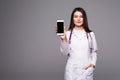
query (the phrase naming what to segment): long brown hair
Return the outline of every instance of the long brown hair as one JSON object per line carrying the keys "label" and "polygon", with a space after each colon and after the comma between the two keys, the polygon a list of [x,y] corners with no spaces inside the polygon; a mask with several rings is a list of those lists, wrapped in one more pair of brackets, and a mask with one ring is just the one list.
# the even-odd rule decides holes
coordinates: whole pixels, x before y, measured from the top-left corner
{"label": "long brown hair", "polygon": [[91,32],[91,31],[88,26],[87,16],[85,10],[83,8],[79,7],[78,7],[74,9],[71,15],[70,25],[69,26],[69,30],[71,30],[72,31],[75,26],[73,19],[74,15],[75,12],[78,11],[82,13],[83,17],[83,25],[82,25],[86,32],[89,32],[87,33]]}

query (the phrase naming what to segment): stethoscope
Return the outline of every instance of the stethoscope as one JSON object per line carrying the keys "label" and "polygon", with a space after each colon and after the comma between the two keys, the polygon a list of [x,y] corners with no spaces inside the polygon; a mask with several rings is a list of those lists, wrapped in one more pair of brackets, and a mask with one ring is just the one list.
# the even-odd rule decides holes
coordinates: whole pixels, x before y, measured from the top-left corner
{"label": "stethoscope", "polygon": [[[90,32],[86,32],[86,34],[88,41],[90,52],[91,54],[92,52],[92,48],[93,50],[92,43],[92,38]],[[70,32],[69,40],[69,44],[71,44],[71,40],[73,31],[72,29]],[[90,40],[91,38],[91,42]],[[89,37],[90,37],[90,38],[89,39]]]}

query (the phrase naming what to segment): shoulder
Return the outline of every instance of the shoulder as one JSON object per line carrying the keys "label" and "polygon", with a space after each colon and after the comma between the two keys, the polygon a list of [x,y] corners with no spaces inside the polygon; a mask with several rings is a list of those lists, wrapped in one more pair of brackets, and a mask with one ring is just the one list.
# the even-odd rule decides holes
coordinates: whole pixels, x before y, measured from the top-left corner
{"label": "shoulder", "polygon": [[67,30],[69,31],[66,31],[67,40],[68,38],[69,40],[70,32],[72,31]]}
{"label": "shoulder", "polygon": [[93,32],[94,31],[90,32],[90,35],[93,37],[95,37],[95,33]]}
{"label": "shoulder", "polygon": [[69,35],[70,34],[70,30],[66,31],[66,34]]}
{"label": "shoulder", "polygon": [[92,31],[89,33],[92,35],[94,35],[94,32]]}

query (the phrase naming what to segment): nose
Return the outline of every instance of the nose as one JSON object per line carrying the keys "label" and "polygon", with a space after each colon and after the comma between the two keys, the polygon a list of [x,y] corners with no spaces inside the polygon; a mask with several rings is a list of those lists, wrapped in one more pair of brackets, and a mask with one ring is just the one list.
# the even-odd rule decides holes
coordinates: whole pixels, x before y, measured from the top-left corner
{"label": "nose", "polygon": [[83,20],[83,17],[79,17],[79,20]]}
{"label": "nose", "polygon": [[79,17],[78,20],[79,21],[81,21],[83,19]]}

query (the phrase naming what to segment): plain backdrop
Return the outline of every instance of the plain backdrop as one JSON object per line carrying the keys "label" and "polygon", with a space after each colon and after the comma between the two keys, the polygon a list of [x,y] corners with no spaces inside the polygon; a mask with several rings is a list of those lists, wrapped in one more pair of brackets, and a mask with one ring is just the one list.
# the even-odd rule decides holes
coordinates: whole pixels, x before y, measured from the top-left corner
{"label": "plain backdrop", "polygon": [[65,24],[66,28],[68,28],[72,11],[75,7],[80,7],[84,8],[87,14],[89,26],[94,32],[95,33],[98,45],[98,58],[96,68],[94,72],[95,72],[95,79],[93,80],[120,80],[120,46],[120,39],[119,35],[120,25],[119,26],[120,20],[120,0],[0,0],[0,80],[63,80],[64,78],[64,70],[66,62],[66,56],[62,55],[60,52],[60,41],[59,37],[55,34],[56,21],[57,19],[61,19],[65,20]]}

